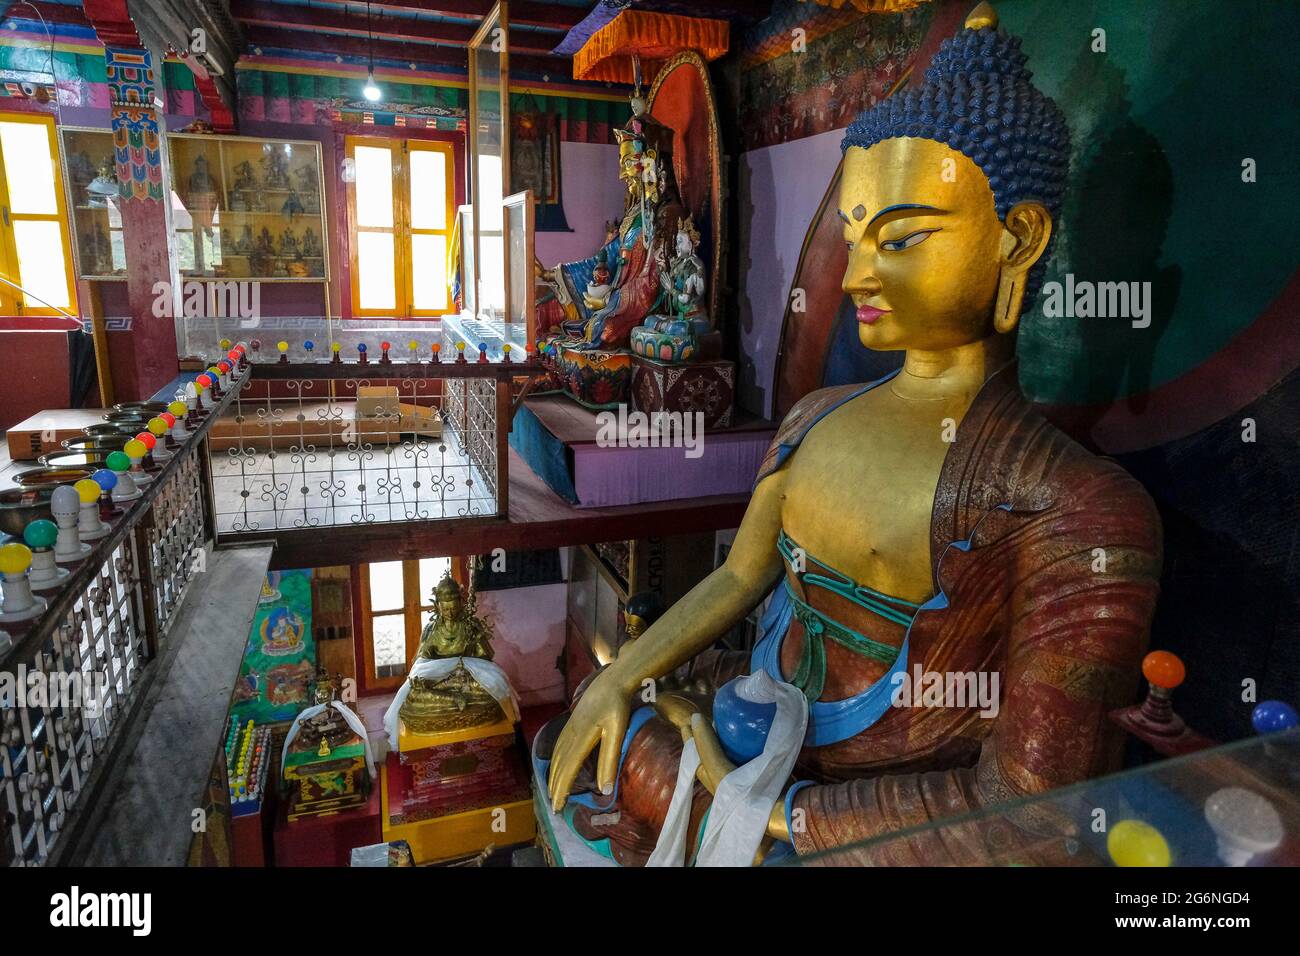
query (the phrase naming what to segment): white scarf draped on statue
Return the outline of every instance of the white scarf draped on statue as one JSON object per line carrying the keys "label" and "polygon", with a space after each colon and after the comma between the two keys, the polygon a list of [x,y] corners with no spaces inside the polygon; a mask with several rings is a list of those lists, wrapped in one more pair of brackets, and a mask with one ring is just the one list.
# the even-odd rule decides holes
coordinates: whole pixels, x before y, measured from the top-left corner
{"label": "white scarf draped on statue", "polygon": [[449,675],[459,664],[463,664],[470,674],[501,706],[507,718],[513,723],[519,721],[519,707],[515,693],[504,671],[492,662],[483,659],[468,657],[452,657],[418,660],[412,667],[406,680],[398,691],[384,716],[384,726],[390,748],[394,750],[398,749],[398,712],[410,692],[412,678],[437,679]]}
{"label": "white scarf draped on statue", "polygon": [[295,739],[303,722],[325,711],[328,706],[332,706],[338,711],[350,728],[360,736],[364,743],[365,757],[370,777],[374,780],[376,772],[372,751],[365,726],[357,715],[342,702],[336,700],[331,702],[312,705],[300,712],[294,720],[287,734],[282,750],[281,776],[282,780],[290,743]]}

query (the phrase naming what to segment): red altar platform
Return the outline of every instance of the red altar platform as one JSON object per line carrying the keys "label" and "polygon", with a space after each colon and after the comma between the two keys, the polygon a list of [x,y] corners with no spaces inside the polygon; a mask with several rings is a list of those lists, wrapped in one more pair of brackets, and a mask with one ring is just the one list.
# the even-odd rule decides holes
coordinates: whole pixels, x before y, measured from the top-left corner
{"label": "red altar platform", "polygon": [[372,787],[367,805],[338,813],[305,818],[291,822],[287,819],[288,801],[280,801],[274,835],[276,866],[349,866],[351,849],[383,842],[381,823],[381,794],[377,780]]}

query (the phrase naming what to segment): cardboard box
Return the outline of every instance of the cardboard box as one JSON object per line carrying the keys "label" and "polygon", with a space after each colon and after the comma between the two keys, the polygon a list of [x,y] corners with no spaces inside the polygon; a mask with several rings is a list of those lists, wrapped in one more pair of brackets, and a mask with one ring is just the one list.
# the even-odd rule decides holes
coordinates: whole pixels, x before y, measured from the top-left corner
{"label": "cardboard box", "polygon": [[61,442],[70,438],[81,437],[85,427],[103,422],[108,410],[100,408],[82,409],[53,409],[40,412],[7,430],[8,453],[11,459],[19,461],[34,461],[42,455],[62,450]]}
{"label": "cardboard box", "polygon": [[393,386],[359,386],[357,390],[356,407],[356,419],[385,417],[399,414],[400,404],[398,389]]}

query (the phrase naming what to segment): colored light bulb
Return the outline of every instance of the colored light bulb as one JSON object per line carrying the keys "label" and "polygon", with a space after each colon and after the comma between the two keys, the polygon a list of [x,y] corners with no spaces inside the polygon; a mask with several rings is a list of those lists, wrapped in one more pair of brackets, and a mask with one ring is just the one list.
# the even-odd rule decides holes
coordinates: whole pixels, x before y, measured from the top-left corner
{"label": "colored light bulb", "polygon": [[168,429],[167,421],[160,417],[153,417],[147,424],[147,428],[149,432],[158,437],[165,435]]}
{"label": "colored light bulb", "polygon": [[386,351],[391,349],[391,343],[387,341],[383,341],[381,344],[381,350]]}
{"label": "colored light bulb", "polygon": [[144,431],[135,436],[135,440],[143,444],[148,450],[152,450],[156,445],[156,439],[151,433]]}
{"label": "colored light bulb", "polygon": [[412,351],[418,351],[418,342],[413,339],[408,342],[408,348]]}
{"label": "colored light bulb", "polygon": [[1257,733],[1262,734],[1277,732],[1290,729],[1297,726],[1297,712],[1291,705],[1279,700],[1270,700],[1259,703],[1252,711],[1252,725]]}
{"label": "colored light bulb", "polygon": [[169,411],[161,413],[158,417],[166,424],[169,430],[174,427],[177,419],[175,414],[174,414]]}
{"label": "colored light bulb", "polygon": [[177,418],[182,418],[187,414],[188,408],[184,401],[177,400],[172,402],[168,405],[168,412]]}
{"label": "colored light bulb", "polygon": [[1144,658],[1142,664],[1143,675],[1151,683],[1158,687],[1169,690],[1176,688],[1184,681],[1186,674],[1184,665],[1180,658],[1168,651],[1153,651]]}
{"label": "colored light bulb", "polygon": [[79,513],[81,501],[78,492],[68,485],[62,485],[54,489],[50,501],[50,510],[55,517],[66,516],[74,517]]}
{"label": "colored light bulb", "polygon": [[205,373],[200,375],[195,379],[196,386],[206,389],[210,388],[213,383],[211,378]]}
{"label": "colored light bulb", "polygon": [[287,353],[289,346],[287,342],[282,340],[277,343],[277,349],[282,353]]}
{"label": "colored light bulb", "polygon": [[148,450],[146,445],[138,439],[131,439],[124,444],[123,451],[130,459],[139,459],[144,457]]}
{"label": "colored light bulb", "polygon": [[28,524],[24,530],[23,537],[27,545],[33,549],[47,549],[53,547],[57,539],[58,529],[55,523],[47,519],[37,519]]}
{"label": "colored light bulb", "polygon": [[464,351],[465,347],[465,342],[457,342],[456,347],[458,351]]}
{"label": "colored light bulb", "polygon": [[1139,820],[1127,819],[1115,823],[1107,837],[1107,850],[1115,865],[1123,867],[1166,867],[1170,865],[1171,855],[1168,845],[1161,833],[1149,824]]}
{"label": "colored light bulb", "polygon": [[73,486],[83,504],[96,502],[100,497],[102,490],[97,482],[87,477],[76,482]]}
{"label": "colored light bulb", "polygon": [[231,372],[231,366],[229,362],[223,360],[217,363],[217,369],[221,374],[225,374]]}
{"label": "colored light bulb", "polygon": [[117,477],[111,469],[103,468],[94,472],[91,477],[100,487],[102,491],[110,491],[117,485]]}
{"label": "colored light bulb", "polygon": [[334,353],[338,353],[341,349],[341,343],[337,342],[333,342],[331,345],[331,349]]}
{"label": "colored light bulb", "polygon": [[0,573],[9,574],[19,574],[27,570],[31,563],[32,557],[31,550],[24,544],[13,542],[0,547]]}
{"label": "colored light bulb", "polygon": [[106,466],[114,472],[122,472],[127,471],[130,467],[130,461],[128,455],[122,451],[115,451],[108,455],[105,462]]}
{"label": "colored light bulb", "polygon": [[357,348],[358,352],[363,353],[367,352],[367,347],[365,343],[358,343]]}
{"label": "colored light bulb", "polygon": [[231,341],[227,338],[222,338],[219,343],[219,347],[225,350],[229,350],[231,347]]}
{"label": "colored light bulb", "polygon": [[308,352],[314,351],[314,340],[306,339],[303,344],[304,349]]}

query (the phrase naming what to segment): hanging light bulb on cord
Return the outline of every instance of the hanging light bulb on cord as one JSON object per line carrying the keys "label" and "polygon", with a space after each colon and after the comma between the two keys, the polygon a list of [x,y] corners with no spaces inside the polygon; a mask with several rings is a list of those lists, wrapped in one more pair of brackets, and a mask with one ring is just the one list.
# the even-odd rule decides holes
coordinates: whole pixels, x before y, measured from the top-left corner
{"label": "hanging light bulb on cord", "polygon": [[364,98],[371,102],[376,102],[380,99],[382,94],[381,90],[376,84],[374,78],[373,33],[371,29],[370,12],[370,3],[367,1],[366,8],[368,39],[369,65],[367,80],[363,90]]}

